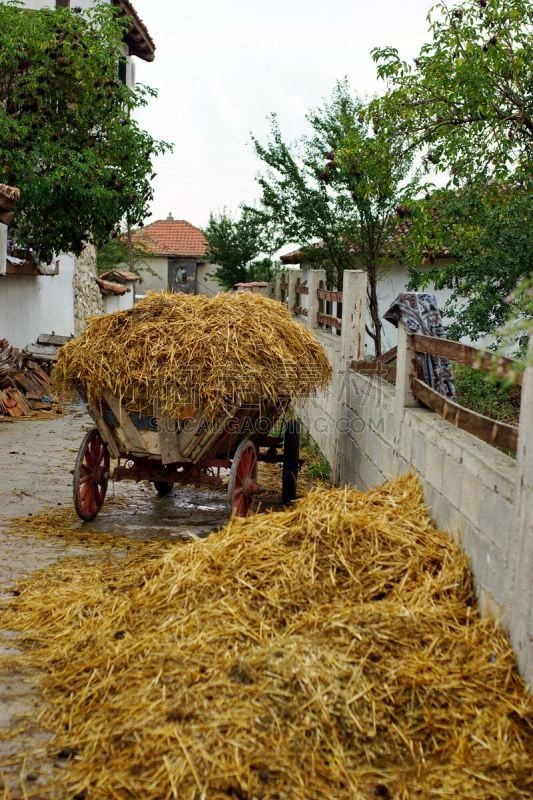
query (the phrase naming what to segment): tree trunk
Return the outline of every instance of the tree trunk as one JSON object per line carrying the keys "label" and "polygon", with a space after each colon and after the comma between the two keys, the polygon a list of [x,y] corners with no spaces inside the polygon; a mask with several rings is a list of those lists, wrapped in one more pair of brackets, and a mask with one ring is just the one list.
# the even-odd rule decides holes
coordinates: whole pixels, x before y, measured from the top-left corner
{"label": "tree trunk", "polygon": [[375,357],[378,358],[382,355],[381,340],[381,322],[379,316],[377,289],[377,267],[375,264],[368,267],[368,302],[372,326],[371,336],[374,341],[375,349]]}

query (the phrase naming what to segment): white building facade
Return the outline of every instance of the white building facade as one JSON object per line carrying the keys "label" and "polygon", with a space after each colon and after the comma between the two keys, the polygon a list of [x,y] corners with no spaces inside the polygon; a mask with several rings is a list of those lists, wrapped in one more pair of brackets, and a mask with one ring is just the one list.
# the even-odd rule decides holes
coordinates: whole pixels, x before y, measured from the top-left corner
{"label": "white building facade", "polygon": [[[88,317],[105,311],[116,304],[122,307],[133,304],[133,292],[129,292],[118,300],[104,301],[100,288],[96,282],[96,256],[93,246],[87,247],[78,258],[71,254],[60,254],[53,267],[36,265],[32,268],[16,259],[6,260],[7,225],[0,221],[0,339],[5,338],[14,346],[22,348],[36,341],[41,333],[69,336],[78,334],[83,328]],[[149,61],[154,60],[155,46],[147,30],[129,0],[107,0],[131,19],[131,28],[125,36],[121,52],[117,54],[117,68],[120,78],[129,86],[134,86],[135,76],[133,56]],[[71,0],[27,0],[22,4],[28,9],[37,11],[46,8],[70,8]],[[75,0],[71,6],[86,10],[93,5],[93,0]]]}

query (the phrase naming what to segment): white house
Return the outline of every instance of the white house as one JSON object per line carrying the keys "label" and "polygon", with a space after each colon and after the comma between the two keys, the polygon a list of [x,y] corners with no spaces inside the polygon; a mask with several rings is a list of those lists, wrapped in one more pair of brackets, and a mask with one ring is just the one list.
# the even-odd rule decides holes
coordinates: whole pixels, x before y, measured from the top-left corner
{"label": "white house", "polygon": [[134,232],[132,238],[137,250],[145,250],[146,254],[141,254],[136,262],[136,268],[142,277],[142,285],[138,291],[165,291],[212,295],[219,293],[222,289],[212,276],[216,272],[217,266],[206,261],[207,241],[201,230],[185,220],[176,220],[170,215],[166,220],[158,220]]}
{"label": "white house", "polygon": [[[60,254],[52,265],[41,265],[20,257],[16,251],[7,252],[8,231],[6,221],[12,221],[5,216],[0,222],[0,337],[21,348],[35,341],[40,334],[72,335],[80,332],[89,316],[116,308],[132,306],[134,301],[133,283],[128,286],[120,285],[110,292],[97,283],[95,252],[91,245],[77,258],[71,254]],[[134,56],[152,62],[155,54],[155,46],[145,26],[128,0],[108,0],[131,20],[131,27],[125,36],[121,54],[117,54],[117,69],[122,80],[128,85],[134,85]],[[71,6],[70,0],[26,0],[22,5],[31,10]],[[71,4],[84,10],[92,5],[92,0],[76,0]],[[3,209],[11,215],[13,209]]]}
{"label": "white house", "polygon": [[114,269],[100,274],[96,281],[103,299],[104,305],[104,311],[106,314],[127,309],[133,307],[135,301],[136,283],[139,279],[139,275],[128,270]]}
{"label": "white house", "polygon": [[[383,319],[383,314],[388,310],[399,293],[406,291],[409,278],[406,266],[385,257],[379,274],[377,287],[379,316]],[[290,268],[311,269],[321,267],[321,263],[309,257],[311,250],[308,248],[295,250],[280,257],[281,263]],[[384,320],[382,331],[382,348],[383,352],[397,345],[397,329]],[[435,295],[439,309],[443,309],[451,294],[452,289],[435,289],[431,284],[426,290]],[[365,342],[365,352],[371,355],[374,351],[374,344],[372,338],[367,334]],[[442,263],[448,256],[444,254],[434,260],[436,264]],[[336,287],[326,287],[332,289]]]}

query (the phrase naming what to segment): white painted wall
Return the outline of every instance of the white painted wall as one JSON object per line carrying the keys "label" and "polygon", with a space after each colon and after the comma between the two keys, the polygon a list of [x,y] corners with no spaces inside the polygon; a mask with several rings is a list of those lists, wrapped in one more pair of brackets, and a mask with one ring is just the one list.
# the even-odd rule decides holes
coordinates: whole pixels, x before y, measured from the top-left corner
{"label": "white painted wall", "polygon": [[[388,310],[398,294],[407,290],[408,276],[405,266],[394,265],[382,271],[378,284],[378,302],[380,318]],[[382,339],[382,348],[383,352],[397,345],[397,329],[390,323],[383,320]],[[442,311],[452,292],[450,289],[436,290],[431,284],[426,291],[435,295],[439,309]],[[365,342],[365,353],[372,356],[374,352],[373,340],[367,334]],[[446,318],[443,322],[446,326]]]}
{"label": "white painted wall", "polygon": [[150,291],[154,291],[159,292],[168,290],[168,257],[147,257],[141,259],[135,263],[134,270],[139,274],[141,279],[137,284],[137,295],[143,295]]}
{"label": "white painted wall", "polygon": [[58,276],[20,276],[12,275],[0,276],[0,338],[7,338],[12,345],[22,348],[35,341],[39,334],[53,332],[58,335],[69,336],[74,333],[73,282],[74,266],[74,258],[70,255],[61,255]]}
{"label": "white painted wall", "polygon": [[197,293],[208,296],[213,296],[222,292],[226,291],[212,276],[216,271],[218,267],[215,264],[207,263],[199,266],[197,270]]}
{"label": "white painted wall", "polygon": [[[326,351],[333,370],[332,380],[327,390],[298,405],[298,414],[330,463],[336,482],[351,484],[364,490],[409,471],[417,473],[423,487],[425,501],[437,526],[458,540],[469,558],[481,613],[500,619],[513,644],[522,676],[533,688],[533,583],[530,578],[533,559],[533,518],[531,500],[533,481],[533,367],[528,367],[524,380],[520,420],[519,442],[516,460],[447,421],[427,408],[409,405],[403,391],[406,377],[401,371],[401,364],[409,361],[404,348],[399,346],[397,387],[378,377],[353,371],[350,367],[352,357],[349,348],[354,342],[356,331],[344,328],[341,337],[316,329],[316,316],[310,303],[308,317],[299,320],[309,326]],[[364,316],[345,298],[345,320],[359,326],[359,339],[363,336]],[[318,278],[317,271],[310,276],[310,301]]]}
{"label": "white painted wall", "polygon": [[[168,290],[168,257],[152,257],[150,258],[144,258],[135,263],[134,269],[141,277],[141,281],[137,285],[137,295],[143,295],[150,291],[154,291],[159,292]],[[225,290],[210,275],[216,272],[217,265],[206,263],[199,266],[197,272],[197,292],[202,295],[213,296]]]}
{"label": "white painted wall", "polygon": [[[55,8],[55,0],[23,0],[23,6],[29,9],[36,10],[40,10],[44,8]],[[93,0],[75,0],[70,4],[73,6],[79,6],[82,10],[86,10],[93,5]]]}
{"label": "white painted wall", "polygon": [[104,303],[104,313],[107,314],[128,309],[133,307],[134,296],[132,291],[129,291],[122,295],[106,295],[103,297]]}

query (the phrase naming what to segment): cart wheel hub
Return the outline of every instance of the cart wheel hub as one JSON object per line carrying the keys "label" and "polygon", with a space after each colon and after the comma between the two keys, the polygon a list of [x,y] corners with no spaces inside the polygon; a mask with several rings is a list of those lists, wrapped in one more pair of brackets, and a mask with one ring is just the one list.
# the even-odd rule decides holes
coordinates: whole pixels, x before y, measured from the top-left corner
{"label": "cart wheel hub", "polygon": [[95,484],[100,484],[103,479],[107,478],[105,467],[100,467],[96,466],[92,471],[91,476],[91,481]]}
{"label": "cart wheel hub", "polygon": [[259,484],[252,478],[248,476],[244,478],[242,486],[242,492],[245,498],[251,498],[255,494],[257,494],[260,488]]}

